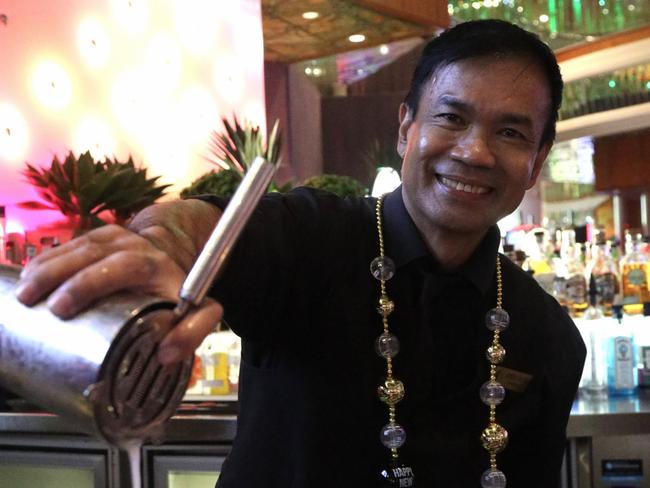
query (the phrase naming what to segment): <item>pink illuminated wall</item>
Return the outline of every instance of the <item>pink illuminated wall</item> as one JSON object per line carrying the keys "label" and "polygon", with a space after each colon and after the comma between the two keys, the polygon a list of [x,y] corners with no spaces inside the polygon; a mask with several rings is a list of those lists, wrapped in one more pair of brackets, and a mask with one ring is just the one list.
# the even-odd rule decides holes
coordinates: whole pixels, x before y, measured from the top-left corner
{"label": "pink illuminated wall", "polygon": [[59,212],[22,210],[14,206],[17,202],[36,199],[36,193],[19,175],[25,161],[48,168],[54,154],[64,156],[70,148],[76,153],[89,150],[99,159],[107,155],[123,160],[131,154],[136,162],[147,167],[151,176],[158,175],[177,192],[212,166],[203,159],[210,130],[220,127],[219,118],[234,113],[264,127],[263,46],[259,0],[20,0],[0,2],[0,205],[5,205],[10,226],[18,225],[28,230],[60,218]]}

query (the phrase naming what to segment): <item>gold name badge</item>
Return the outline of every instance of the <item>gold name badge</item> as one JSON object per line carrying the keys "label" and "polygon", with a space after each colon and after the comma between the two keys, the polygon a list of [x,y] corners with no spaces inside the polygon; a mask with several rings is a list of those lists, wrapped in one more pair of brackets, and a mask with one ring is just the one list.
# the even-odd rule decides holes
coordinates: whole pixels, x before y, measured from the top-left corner
{"label": "gold name badge", "polygon": [[513,391],[521,393],[525,391],[532,377],[530,374],[504,367],[498,365],[496,373],[496,380],[507,389]]}

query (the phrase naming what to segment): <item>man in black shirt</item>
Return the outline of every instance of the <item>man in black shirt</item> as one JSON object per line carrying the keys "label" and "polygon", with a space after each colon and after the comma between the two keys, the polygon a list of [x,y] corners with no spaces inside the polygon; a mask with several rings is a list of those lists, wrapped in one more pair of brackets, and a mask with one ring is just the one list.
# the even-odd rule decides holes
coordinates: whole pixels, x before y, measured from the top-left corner
{"label": "man in black shirt", "polygon": [[[222,487],[342,487],[403,486],[504,487],[557,487],[565,437],[565,427],[584,361],[584,346],[571,320],[533,280],[497,252],[500,237],[495,222],[516,209],[526,190],[534,185],[553,141],[562,85],[555,57],[536,37],[504,21],[483,21],[461,24],[429,42],[416,69],[409,94],[400,109],[398,149],[403,158],[403,186],[383,199],[344,200],[307,188],[263,198],[223,274],[211,291],[212,299],[167,335],[159,354],[162,362],[174,362],[191,353],[222,315],[243,339],[238,435],[217,486]],[[174,299],[184,276],[218,218],[223,202],[206,199],[165,203],[145,210],[134,219],[129,231],[115,227],[102,228],[30,262],[18,290],[18,298],[29,305],[53,290],[48,303],[55,314],[68,318],[100,296],[118,289],[133,289]]]}

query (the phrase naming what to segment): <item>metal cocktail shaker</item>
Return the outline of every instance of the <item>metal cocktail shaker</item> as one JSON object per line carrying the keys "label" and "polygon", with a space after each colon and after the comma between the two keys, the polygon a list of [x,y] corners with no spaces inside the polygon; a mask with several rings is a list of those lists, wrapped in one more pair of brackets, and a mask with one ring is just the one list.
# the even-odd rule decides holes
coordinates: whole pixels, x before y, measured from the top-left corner
{"label": "metal cocktail shaker", "polygon": [[165,421],[171,416],[182,399],[190,377],[193,357],[172,365],[162,366],[157,359],[157,347],[164,337],[192,307],[200,306],[212,282],[217,275],[274,174],[275,166],[259,156],[251,165],[180,289],[178,303],[151,297],[126,293],[115,294],[100,301],[84,312],[69,320],[62,320],[52,314],[43,302],[31,307],[24,306],[15,298],[15,289],[21,268],[0,266],[0,384],[38,405],[75,421],[87,432],[97,434],[109,442],[122,447],[157,436]]}
{"label": "metal cocktail shaker", "polygon": [[191,372],[193,357],[175,365],[163,366],[157,360],[157,346],[175,322],[172,311],[175,303],[152,297],[122,293],[111,296],[70,320],[61,320],[51,313],[43,302],[28,308],[15,299],[14,289],[19,277],[20,268],[0,265],[0,384],[40,406],[74,421],[84,430],[120,447],[132,440],[156,437],[165,421],[172,415],[183,397]]}
{"label": "metal cocktail shaker", "polygon": [[119,293],[101,300],[84,312],[69,320],[62,320],[52,314],[43,302],[28,308],[15,298],[15,289],[21,269],[0,265],[0,384],[38,405],[75,421],[87,432],[97,434],[109,442],[122,447],[157,436],[166,420],[173,414],[184,395],[192,370],[193,356],[178,364],[163,366],[157,360],[158,344],[189,310],[200,305],[274,174],[275,166],[259,156],[254,160],[221,217],[179,291],[179,302],[175,303],[147,296]]}

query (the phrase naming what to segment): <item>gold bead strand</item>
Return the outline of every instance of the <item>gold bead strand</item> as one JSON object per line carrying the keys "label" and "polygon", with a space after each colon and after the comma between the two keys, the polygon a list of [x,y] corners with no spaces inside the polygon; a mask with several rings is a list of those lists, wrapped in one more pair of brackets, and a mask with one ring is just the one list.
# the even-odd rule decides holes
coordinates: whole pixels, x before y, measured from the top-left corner
{"label": "gold bead strand", "polygon": [[403,427],[397,423],[396,404],[404,398],[405,390],[402,382],[394,377],[392,359],[399,351],[399,341],[389,330],[388,316],[394,311],[394,303],[387,294],[386,281],[394,276],[395,266],[391,259],[385,255],[384,241],[381,210],[385,194],[377,200],[375,211],[379,245],[379,256],[373,260],[370,267],[371,273],[380,283],[380,297],[378,301],[377,311],[382,319],[382,332],[375,342],[375,347],[377,354],[386,360],[386,379],[378,388],[378,396],[388,407],[388,423],[381,429],[380,438],[383,445],[390,450],[391,465],[380,472],[380,479],[389,486],[413,486],[414,476],[411,468],[399,463],[399,457],[398,448],[402,446],[406,438],[406,433]]}
{"label": "gold bead strand", "polygon": [[507,445],[508,433],[496,420],[496,408],[503,400],[505,396],[505,388],[496,381],[497,365],[502,362],[505,356],[505,350],[500,343],[500,333],[509,326],[509,316],[502,306],[503,293],[501,263],[499,256],[497,256],[496,263],[497,293],[496,307],[487,312],[486,319],[486,325],[493,333],[493,339],[485,354],[490,364],[489,380],[481,386],[480,394],[482,401],[489,406],[489,418],[488,425],[481,434],[481,441],[484,448],[488,451],[490,458],[490,466],[481,476],[481,488],[506,488],[506,476],[497,466],[496,457]]}

